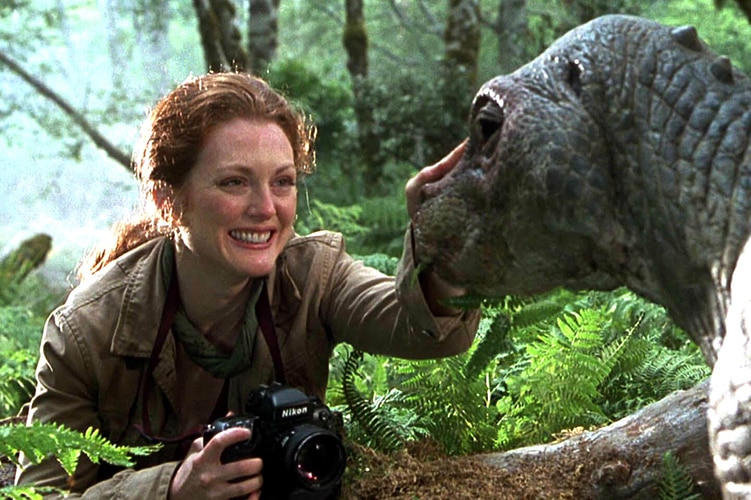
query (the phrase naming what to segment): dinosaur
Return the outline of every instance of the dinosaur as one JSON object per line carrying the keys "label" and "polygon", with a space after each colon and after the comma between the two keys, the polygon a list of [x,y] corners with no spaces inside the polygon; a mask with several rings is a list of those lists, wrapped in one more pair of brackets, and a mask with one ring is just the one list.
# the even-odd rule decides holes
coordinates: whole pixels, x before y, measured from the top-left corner
{"label": "dinosaur", "polygon": [[462,159],[444,179],[424,186],[413,228],[416,259],[447,281],[486,296],[540,293],[555,288],[608,290],[623,286],[662,306],[699,347],[712,370],[707,418],[711,453],[724,498],[751,498],[751,243],[747,243],[751,229],[751,82],[728,58],[714,53],[691,26],[669,27],[641,17],[608,14],[569,31],[536,58],[510,74],[495,77],[483,84],[476,94],[469,115],[469,139]]}

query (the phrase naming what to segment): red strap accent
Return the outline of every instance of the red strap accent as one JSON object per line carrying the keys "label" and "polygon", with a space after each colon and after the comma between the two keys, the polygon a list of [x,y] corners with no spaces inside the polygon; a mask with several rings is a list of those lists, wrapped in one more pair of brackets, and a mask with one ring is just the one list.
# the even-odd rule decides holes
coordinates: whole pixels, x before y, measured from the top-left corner
{"label": "red strap accent", "polygon": [[284,369],[272,314],[267,292],[266,281],[256,304],[256,312],[257,318],[271,355],[274,366],[276,381],[285,385],[286,379]]}
{"label": "red strap accent", "polygon": [[163,311],[160,325],[146,370],[142,375],[141,385],[142,403],[142,425],[133,425],[139,432],[150,441],[168,444],[179,443],[188,440],[192,441],[203,434],[204,425],[190,429],[182,435],[172,438],[167,438],[153,435],[151,428],[148,409],[148,404],[151,387],[151,379],[165,341],[180,303],[179,288],[177,282],[176,274],[174,268]]}

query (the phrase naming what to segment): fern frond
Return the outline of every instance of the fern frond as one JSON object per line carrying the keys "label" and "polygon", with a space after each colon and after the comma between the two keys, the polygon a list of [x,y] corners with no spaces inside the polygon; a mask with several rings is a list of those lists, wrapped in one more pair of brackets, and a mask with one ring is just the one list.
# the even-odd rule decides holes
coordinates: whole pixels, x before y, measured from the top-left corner
{"label": "fern frond", "polygon": [[58,493],[64,497],[64,492],[51,487],[18,486],[7,486],[5,487],[0,487],[0,498],[10,500],[43,500],[43,495],[49,493]]}
{"label": "fern frond", "polygon": [[442,444],[447,453],[452,454],[466,453],[491,449],[495,436],[495,421],[497,414],[489,399],[489,380],[469,376],[465,371],[467,355],[461,355],[443,359],[405,362],[395,366],[399,376],[398,386],[405,396],[405,402],[419,417],[418,423],[430,431],[431,438]]}
{"label": "fern frond", "polygon": [[512,327],[519,330],[535,325],[543,324],[555,319],[560,315],[570,303],[573,296],[571,292],[564,290],[556,290],[547,294],[537,297],[532,301],[519,298],[509,301],[508,306],[511,313],[512,311]]}
{"label": "fern frond", "polygon": [[297,223],[295,228],[298,233],[305,234],[324,229],[341,232],[347,237],[353,237],[367,232],[367,228],[360,224],[358,220],[362,212],[362,207],[358,205],[354,205],[349,207],[340,207],[315,199],[310,206],[309,210],[304,212],[300,212],[300,219]]}
{"label": "fern frond", "polygon": [[363,351],[353,350],[345,363],[342,381],[342,389],[347,406],[352,418],[363,428],[366,433],[376,444],[376,448],[381,451],[392,452],[402,447],[403,443],[401,438],[377,407],[371,405],[370,401],[362,396],[356,387],[355,379],[364,355]]}
{"label": "fern frond", "polygon": [[662,477],[659,482],[659,500],[697,500],[701,498],[700,494],[694,492],[694,482],[687,470],[671,452],[667,452],[663,457]]}
{"label": "fern frond", "polygon": [[639,378],[645,382],[649,383],[655,393],[660,397],[676,390],[685,389],[694,385],[708,376],[712,370],[704,364],[703,359],[693,353],[688,353],[681,351],[673,351],[658,345],[653,352],[653,356],[645,360],[640,369]]}
{"label": "fern frond", "polygon": [[405,203],[403,198],[400,194],[398,197],[392,196],[364,198],[360,203],[362,207],[362,211],[360,219],[362,224],[372,230],[389,231],[402,233],[404,230],[408,221]]}
{"label": "fern frond", "polygon": [[556,319],[555,326],[539,336],[535,341],[526,345],[527,359],[525,368],[507,382],[508,394],[497,403],[497,407],[504,416],[501,420],[498,433],[499,442],[513,445],[538,443],[548,439],[561,429],[605,423],[609,420],[598,403],[601,398],[600,388],[612,370],[619,351],[617,346],[608,347],[600,332],[608,326],[609,318],[602,308],[566,312]]}
{"label": "fern frond", "polygon": [[473,379],[477,377],[491,362],[499,353],[512,348],[512,345],[508,338],[510,327],[510,321],[507,315],[500,313],[490,319],[489,323],[476,347],[472,352],[468,361],[465,366],[465,373],[468,378]]}
{"label": "fern frond", "polygon": [[67,474],[72,475],[81,453],[85,454],[95,463],[102,461],[126,467],[134,465],[132,456],[148,455],[159,449],[159,445],[140,447],[129,447],[112,444],[95,429],[89,428],[83,433],[59,425],[36,422],[30,425],[16,424],[0,426],[0,454],[5,456],[18,466],[17,457],[18,452],[22,452],[31,463],[38,463],[49,455],[55,456]]}

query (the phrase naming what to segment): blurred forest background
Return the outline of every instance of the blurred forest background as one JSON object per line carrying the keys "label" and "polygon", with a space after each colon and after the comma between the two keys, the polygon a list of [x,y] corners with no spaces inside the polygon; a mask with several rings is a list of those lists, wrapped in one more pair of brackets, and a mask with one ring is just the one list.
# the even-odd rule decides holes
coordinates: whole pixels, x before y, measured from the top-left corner
{"label": "blurred forest background", "polygon": [[[673,25],[691,24],[715,51],[728,56],[747,74],[751,72],[751,1],[711,0],[315,0],[0,0],[0,417],[13,415],[30,394],[43,320],[75,282],[74,270],[84,251],[95,244],[113,222],[127,215],[138,201],[137,187],[129,169],[130,151],[148,109],[157,99],[191,74],[239,66],[263,76],[311,115],[318,127],[317,172],[301,186],[298,233],[325,228],[344,232],[351,252],[387,272],[393,271],[407,219],[403,198],[403,184],[420,167],[436,161],[466,136],[466,117],[475,89],[492,76],[513,71],[571,28],[606,12],[635,14]],[[331,403],[347,409],[351,436],[384,450],[426,435],[439,439],[450,454],[504,448],[548,440],[563,428],[598,425],[617,419],[677,388],[688,387],[709,374],[699,354],[660,309],[622,290],[608,294],[556,292],[535,299],[514,297],[481,302],[485,316],[476,347],[465,356],[442,362],[407,363],[340,350],[332,361]],[[34,244],[19,252],[19,244],[29,239]],[[581,383],[585,371],[592,379]]]}

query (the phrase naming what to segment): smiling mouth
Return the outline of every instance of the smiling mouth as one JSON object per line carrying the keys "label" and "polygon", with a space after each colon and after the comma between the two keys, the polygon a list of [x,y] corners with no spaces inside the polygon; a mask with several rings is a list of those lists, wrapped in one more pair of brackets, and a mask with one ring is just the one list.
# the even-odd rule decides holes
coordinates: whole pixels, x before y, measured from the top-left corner
{"label": "smiling mouth", "polygon": [[271,236],[271,231],[258,232],[246,231],[234,230],[229,233],[231,237],[239,241],[246,243],[259,244],[266,243],[270,240]]}

